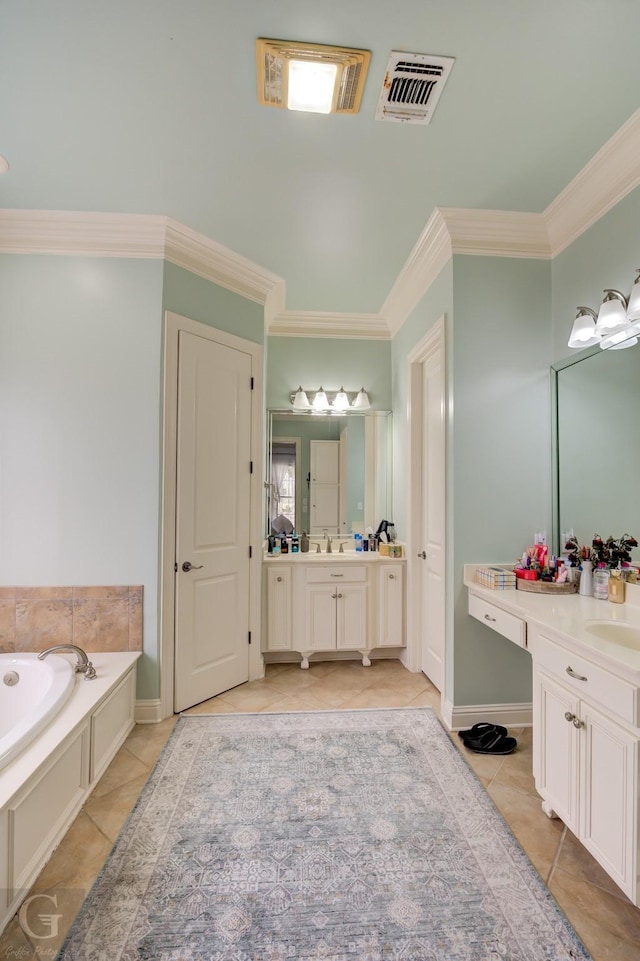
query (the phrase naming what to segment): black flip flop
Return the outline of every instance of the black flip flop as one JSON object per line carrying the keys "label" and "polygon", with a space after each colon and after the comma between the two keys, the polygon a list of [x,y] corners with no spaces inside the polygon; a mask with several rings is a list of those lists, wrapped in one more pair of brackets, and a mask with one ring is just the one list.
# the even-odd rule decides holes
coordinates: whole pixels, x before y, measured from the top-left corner
{"label": "black flip flop", "polygon": [[507,755],[513,752],[518,744],[515,738],[505,736],[495,731],[487,731],[476,738],[463,738],[463,742],[466,748],[475,753],[493,755]]}
{"label": "black flip flop", "polygon": [[458,736],[463,739],[466,738],[476,738],[485,733],[491,732],[495,732],[503,736],[507,736],[508,732],[506,727],[500,725],[496,725],[489,722],[478,722],[469,729],[460,731],[458,732]]}

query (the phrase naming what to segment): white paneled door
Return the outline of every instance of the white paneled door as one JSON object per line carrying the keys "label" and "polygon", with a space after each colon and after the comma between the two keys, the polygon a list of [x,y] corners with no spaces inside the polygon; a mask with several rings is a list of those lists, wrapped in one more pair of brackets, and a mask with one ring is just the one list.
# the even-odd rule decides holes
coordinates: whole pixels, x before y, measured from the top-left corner
{"label": "white paneled door", "polygon": [[249,674],[249,586],[251,423],[251,355],[183,329],[179,332],[177,437],[176,520],[175,662],[174,711],[178,712],[246,681]]}
{"label": "white paneled door", "polygon": [[446,593],[445,569],[446,525],[445,413],[446,407],[444,351],[444,322],[441,318],[409,356],[411,401],[410,410],[410,463],[412,547],[411,568],[411,641],[414,653],[414,662],[442,693],[445,681]]}

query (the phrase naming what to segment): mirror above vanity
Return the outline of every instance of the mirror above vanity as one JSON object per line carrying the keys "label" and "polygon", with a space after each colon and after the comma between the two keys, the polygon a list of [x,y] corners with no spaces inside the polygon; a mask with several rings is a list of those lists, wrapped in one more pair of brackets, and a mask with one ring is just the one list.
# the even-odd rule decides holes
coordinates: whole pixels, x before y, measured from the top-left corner
{"label": "mirror above vanity", "polygon": [[[640,409],[640,345],[625,349],[609,349],[591,348],[552,367],[552,383],[554,388],[556,441],[554,490],[555,508],[554,530],[556,547],[562,550],[562,533],[572,528],[581,543],[590,543],[594,534],[619,537],[626,532],[640,539],[640,499],[638,495],[638,480],[640,476],[640,432],[638,428]],[[633,551],[634,563],[640,562],[640,550]]]}
{"label": "mirror above vanity", "polygon": [[391,519],[391,445],[392,441],[391,412],[378,410],[352,411],[340,415],[332,412],[294,412],[290,409],[272,409],[268,411],[266,473],[265,477],[267,536],[278,517],[286,517],[298,532],[306,531],[313,535],[329,534],[333,536],[349,537],[370,527],[375,531],[381,519]]}

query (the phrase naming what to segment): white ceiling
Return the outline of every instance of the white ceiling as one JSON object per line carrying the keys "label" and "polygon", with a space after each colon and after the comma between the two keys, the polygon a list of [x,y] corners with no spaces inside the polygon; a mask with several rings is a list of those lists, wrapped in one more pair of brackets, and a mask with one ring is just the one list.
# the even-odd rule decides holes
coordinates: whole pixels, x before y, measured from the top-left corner
{"label": "white ceiling", "polygon": [[[389,4],[374,0],[137,0],[0,0],[0,150],[12,167],[0,179],[0,207],[166,214],[286,279],[288,310],[377,313],[436,205],[541,212],[640,105],[640,1],[631,0],[409,0]],[[370,49],[372,58],[360,114],[354,117],[301,114],[257,105],[254,40],[259,36],[346,45]],[[455,57],[456,62],[429,127],[375,122],[374,113],[390,50],[394,49]]]}

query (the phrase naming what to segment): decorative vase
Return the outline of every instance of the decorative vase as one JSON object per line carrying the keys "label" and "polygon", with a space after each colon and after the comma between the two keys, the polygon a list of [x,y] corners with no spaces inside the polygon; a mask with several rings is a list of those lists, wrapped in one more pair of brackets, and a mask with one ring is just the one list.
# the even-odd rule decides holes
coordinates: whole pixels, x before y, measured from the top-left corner
{"label": "decorative vase", "polygon": [[592,596],[593,592],[593,579],[592,568],[593,566],[591,561],[583,560],[581,564],[582,571],[581,571],[579,587],[579,594],[585,596]]}

